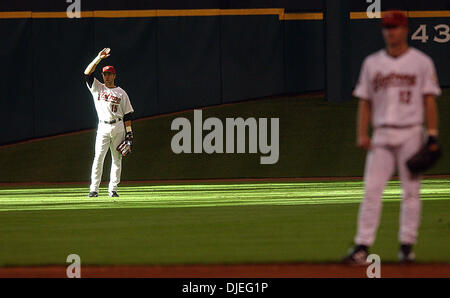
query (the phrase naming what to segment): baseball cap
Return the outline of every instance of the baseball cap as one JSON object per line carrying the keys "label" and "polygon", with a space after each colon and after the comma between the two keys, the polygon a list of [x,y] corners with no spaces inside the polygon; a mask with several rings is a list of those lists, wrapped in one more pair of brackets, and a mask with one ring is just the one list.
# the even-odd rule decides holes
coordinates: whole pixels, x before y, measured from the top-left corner
{"label": "baseball cap", "polygon": [[103,66],[102,73],[106,72],[110,72],[114,74],[116,74],[115,68],[112,66],[105,66],[104,68]]}
{"label": "baseball cap", "polygon": [[391,10],[393,11],[388,11],[384,12],[381,22],[381,26],[384,28],[390,28],[394,27],[403,26],[407,27],[408,25],[408,19],[405,13],[401,11],[397,10]]}

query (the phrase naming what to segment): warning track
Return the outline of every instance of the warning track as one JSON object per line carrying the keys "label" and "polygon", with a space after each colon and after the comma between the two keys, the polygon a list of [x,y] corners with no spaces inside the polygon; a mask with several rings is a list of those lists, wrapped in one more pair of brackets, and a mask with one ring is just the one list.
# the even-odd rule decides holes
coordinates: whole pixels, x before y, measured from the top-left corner
{"label": "warning track", "polygon": [[[86,278],[366,278],[366,267],[355,267],[338,264],[293,263],[295,264],[268,264],[234,265],[197,265],[175,266],[81,266],[81,277]],[[390,263],[392,264],[381,264],[381,278],[450,278],[450,264],[419,264],[405,265]],[[43,267],[6,267],[0,268],[0,278],[66,278],[66,266],[45,266]]]}

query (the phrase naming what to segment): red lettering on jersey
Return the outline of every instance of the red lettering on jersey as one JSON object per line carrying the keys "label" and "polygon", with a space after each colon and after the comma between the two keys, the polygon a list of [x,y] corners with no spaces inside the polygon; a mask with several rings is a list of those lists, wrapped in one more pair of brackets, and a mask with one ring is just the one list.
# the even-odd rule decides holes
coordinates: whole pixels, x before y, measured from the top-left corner
{"label": "red lettering on jersey", "polygon": [[417,81],[416,75],[403,74],[395,73],[390,73],[384,76],[381,72],[377,72],[373,80],[374,91],[376,92],[380,89],[385,89],[391,87],[403,87],[412,86],[416,85],[416,81]]}
{"label": "red lettering on jersey", "polygon": [[121,100],[121,98],[120,97],[116,97],[107,92],[101,91],[98,96],[98,100],[103,100],[105,101],[114,103],[119,104]]}

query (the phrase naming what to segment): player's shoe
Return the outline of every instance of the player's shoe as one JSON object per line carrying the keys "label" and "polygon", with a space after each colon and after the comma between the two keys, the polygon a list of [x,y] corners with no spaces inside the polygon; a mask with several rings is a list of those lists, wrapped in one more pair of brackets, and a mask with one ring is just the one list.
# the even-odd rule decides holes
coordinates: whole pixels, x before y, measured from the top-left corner
{"label": "player's shoe", "polygon": [[341,263],[349,265],[352,265],[361,266],[369,264],[367,261],[368,253],[368,247],[364,245],[355,245],[354,247],[349,250],[348,255],[344,257],[341,261]]}
{"label": "player's shoe", "polygon": [[409,263],[413,263],[415,260],[415,254],[412,249],[412,245],[406,244],[402,244],[400,247],[398,255],[399,261],[402,263],[408,264]]}
{"label": "player's shoe", "polygon": [[118,193],[115,191],[111,191],[113,192],[109,192],[109,197],[119,197]]}
{"label": "player's shoe", "polygon": [[98,192],[92,191],[88,194],[88,197],[98,197]]}

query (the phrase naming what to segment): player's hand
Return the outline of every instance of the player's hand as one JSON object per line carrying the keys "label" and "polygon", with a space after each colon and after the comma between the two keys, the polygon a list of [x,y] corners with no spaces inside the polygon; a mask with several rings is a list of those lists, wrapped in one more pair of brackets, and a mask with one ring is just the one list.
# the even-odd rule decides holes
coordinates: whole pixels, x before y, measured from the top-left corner
{"label": "player's hand", "polygon": [[133,146],[133,142],[134,138],[133,139],[133,134],[130,130],[130,132],[127,132],[125,138],[125,140],[129,141],[131,147]]}
{"label": "player's hand", "polygon": [[132,140],[133,140],[133,133],[134,132],[130,131],[126,133],[125,139]]}
{"label": "player's hand", "polygon": [[109,57],[110,55],[110,53],[111,49],[109,48],[104,48],[103,50],[99,52],[98,56],[100,59],[104,59]]}
{"label": "player's hand", "polygon": [[366,150],[370,149],[371,143],[370,138],[366,135],[362,135],[364,136],[358,136],[357,142],[357,146],[362,149]]}

